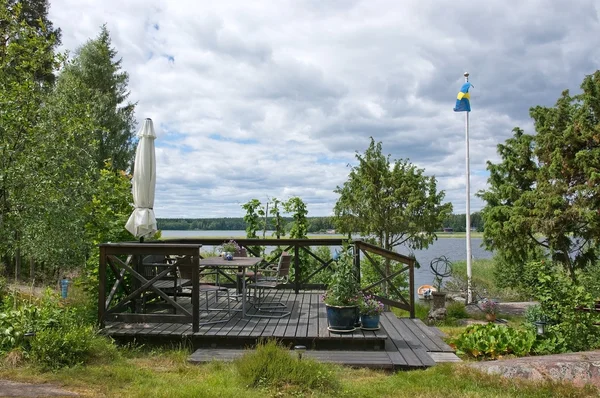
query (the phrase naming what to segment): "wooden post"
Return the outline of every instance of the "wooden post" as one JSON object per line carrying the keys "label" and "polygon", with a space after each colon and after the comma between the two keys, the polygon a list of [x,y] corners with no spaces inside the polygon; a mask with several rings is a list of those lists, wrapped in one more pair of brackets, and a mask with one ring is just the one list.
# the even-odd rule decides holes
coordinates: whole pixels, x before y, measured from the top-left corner
{"label": "wooden post", "polygon": [[29,276],[31,281],[34,281],[35,277],[35,262],[33,258],[30,258],[30,265]]}
{"label": "wooden post", "polygon": [[360,250],[360,246],[358,241],[354,243],[354,263],[355,273],[357,280],[359,284],[359,286],[361,281]]}
{"label": "wooden post", "polygon": [[299,244],[296,242],[294,245],[294,257],[295,255],[294,262],[295,260],[294,267],[294,286],[295,294],[299,294],[300,282],[300,267],[299,248]]}
{"label": "wooden post", "polygon": [[410,318],[413,319],[415,318],[415,296],[414,273],[414,268],[415,260],[411,258],[409,266],[409,292],[410,296],[409,300],[410,304]]}
{"label": "wooden post", "polygon": [[106,248],[101,246],[100,249],[100,256],[98,278],[99,282],[98,301],[98,323],[101,329],[104,327],[104,318],[106,307]]}
{"label": "wooden post", "polygon": [[16,248],[15,257],[15,281],[17,281],[21,280],[21,259],[20,248],[18,247]]}
{"label": "wooden post", "polygon": [[192,326],[193,332],[198,332],[199,330],[200,311],[199,306],[199,254],[197,254],[192,257],[192,312]]}

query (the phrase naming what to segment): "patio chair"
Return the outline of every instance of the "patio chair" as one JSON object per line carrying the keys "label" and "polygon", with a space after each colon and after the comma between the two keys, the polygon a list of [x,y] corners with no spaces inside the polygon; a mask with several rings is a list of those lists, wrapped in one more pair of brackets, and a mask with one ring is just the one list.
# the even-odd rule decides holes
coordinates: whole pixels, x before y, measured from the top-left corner
{"label": "patio chair", "polygon": [[280,257],[279,261],[276,268],[265,268],[251,278],[254,281],[248,286],[254,289],[254,305],[257,310],[263,312],[270,312],[278,315],[252,315],[257,317],[280,318],[288,316],[292,313],[287,310],[287,305],[282,302],[264,302],[263,294],[265,289],[278,289],[288,283],[291,260],[292,256],[284,252]]}
{"label": "patio chair", "polygon": [[[190,278],[183,278],[176,272],[170,271],[152,284],[152,286],[160,290],[169,296],[173,297],[176,302],[178,297],[183,295],[183,289],[191,284]],[[163,272],[165,269],[173,266],[174,260],[169,257],[161,255],[149,255],[142,258],[139,273],[148,280],[152,279]],[[142,295],[142,308],[145,313],[149,301],[159,297],[152,289],[147,289]],[[155,303],[154,307],[161,307]]]}
{"label": "patio chair", "polygon": [[[227,312],[230,318],[232,310],[229,298],[229,289],[226,287],[211,283],[199,281],[199,294],[205,294],[205,311],[209,312],[216,311],[221,312],[225,310],[224,308],[214,307],[209,306],[210,297],[209,294],[214,292],[214,297],[215,305],[218,305],[218,292],[225,292],[227,297]],[[191,287],[192,271],[191,267],[185,265],[179,268],[180,275],[184,278],[189,278]],[[205,322],[201,322],[200,325],[206,325],[228,321],[229,318],[220,320]]]}

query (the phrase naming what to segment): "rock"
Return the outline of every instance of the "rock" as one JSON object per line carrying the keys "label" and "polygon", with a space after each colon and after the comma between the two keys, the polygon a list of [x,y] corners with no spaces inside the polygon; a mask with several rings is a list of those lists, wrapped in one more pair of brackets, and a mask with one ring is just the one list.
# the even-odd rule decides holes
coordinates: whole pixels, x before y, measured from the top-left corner
{"label": "rock", "polygon": [[447,311],[446,308],[438,308],[438,309],[430,311],[428,315],[428,319],[430,322],[433,321],[440,321],[445,319],[447,315]]}
{"label": "rock", "polygon": [[447,301],[452,302],[458,302],[464,304],[466,304],[466,298],[461,296],[462,295],[448,295],[447,297]]}

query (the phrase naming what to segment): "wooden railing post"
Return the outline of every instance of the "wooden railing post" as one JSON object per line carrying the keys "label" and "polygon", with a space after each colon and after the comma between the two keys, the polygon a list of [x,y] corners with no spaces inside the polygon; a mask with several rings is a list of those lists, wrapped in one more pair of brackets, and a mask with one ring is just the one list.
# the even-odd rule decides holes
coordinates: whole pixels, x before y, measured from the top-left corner
{"label": "wooden railing post", "polygon": [[295,294],[299,294],[300,284],[300,266],[299,249],[299,245],[297,241],[294,245],[294,286]]}
{"label": "wooden railing post", "polygon": [[200,311],[199,304],[199,253],[193,256],[192,261],[192,319],[192,324],[193,332],[198,332],[199,330]]}
{"label": "wooden railing post", "polygon": [[409,296],[410,310],[410,318],[413,319],[415,318],[415,296],[414,273],[414,267],[415,261],[411,259],[409,266],[409,290],[410,298]]}
{"label": "wooden railing post", "polygon": [[356,241],[355,243],[354,241],[354,263],[355,273],[357,280],[360,286],[361,279],[361,275],[360,254],[360,242]]}
{"label": "wooden railing post", "polygon": [[99,327],[102,328],[104,327],[104,318],[106,307],[106,247],[100,247],[100,256],[98,277],[99,281],[98,302],[98,319]]}

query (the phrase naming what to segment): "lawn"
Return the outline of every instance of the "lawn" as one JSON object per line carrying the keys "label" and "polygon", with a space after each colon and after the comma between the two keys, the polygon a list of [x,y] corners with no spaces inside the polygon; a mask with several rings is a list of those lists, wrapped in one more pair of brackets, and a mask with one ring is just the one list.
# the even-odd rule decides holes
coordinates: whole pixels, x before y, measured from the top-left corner
{"label": "lawn", "polygon": [[[216,362],[205,365],[191,365],[186,363],[188,350],[155,350],[151,351],[123,349],[121,357],[109,363],[99,363],[51,372],[43,372],[31,366],[11,367],[4,365],[0,370],[0,378],[21,381],[58,384],[83,396],[134,397],[266,397],[294,396],[335,397],[536,397],[562,396],[577,397],[597,396],[598,391],[591,388],[580,389],[567,384],[551,383],[536,384],[486,375],[459,364],[439,365],[426,370],[393,373],[372,370],[343,368],[336,366],[307,363],[306,369],[312,369],[312,383],[332,377],[336,383],[323,383],[321,388],[306,388],[301,377],[282,384],[265,377],[260,379],[257,387],[250,387],[240,375],[240,364]],[[296,367],[287,365],[285,370],[293,374],[297,371]],[[257,369],[266,366],[263,362],[245,368]],[[245,358],[246,362],[257,359]]]}

